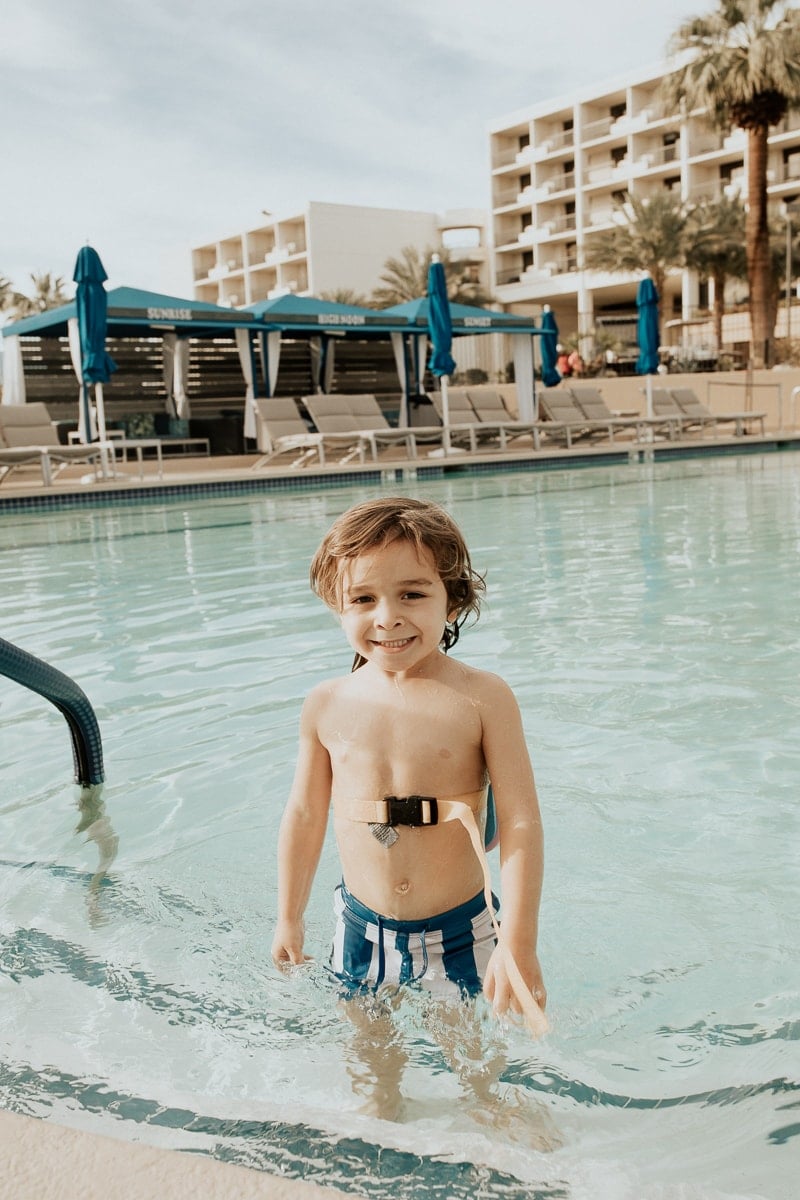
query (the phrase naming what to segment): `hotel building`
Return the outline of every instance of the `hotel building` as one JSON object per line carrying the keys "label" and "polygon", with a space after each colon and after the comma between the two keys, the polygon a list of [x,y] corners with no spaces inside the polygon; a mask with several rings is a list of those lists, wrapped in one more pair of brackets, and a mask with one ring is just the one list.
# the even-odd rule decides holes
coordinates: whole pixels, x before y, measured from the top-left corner
{"label": "hotel building", "polygon": [[[490,124],[492,267],[492,292],[507,310],[537,314],[546,303],[553,307],[562,335],[578,334],[584,354],[591,351],[596,330],[617,328],[630,339],[639,276],[586,271],[583,251],[594,234],[612,226],[616,205],[632,195],[645,199],[662,189],[675,191],[688,203],[739,192],[746,199],[746,133],[737,129],[727,135],[713,129],[700,109],[683,115],[666,109],[659,89],[664,75],[652,69],[511,114]],[[687,269],[670,273],[662,300],[662,344],[697,345],[712,341],[708,287]],[[800,113],[791,113],[771,134],[769,144],[769,192],[777,210],[800,195]],[[749,337],[749,320],[745,312],[725,319],[724,344],[744,347]],[[730,283],[726,303],[734,309],[746,299],[746,283]]]}
{"label": "hotel building", "polygon": [[445,246],[455,260],[465,261],[467,271],[488,290],[488,253],[486,245],[486,213],[481,210],[450,211],[441,216],[425,212],[311,202],[302,211],[280,218],[268,216],[254,227],[192,249],[194,297],[236,308],[292,292],[302,295],[319,295],[348,289],[367,298],[378,284],[388,258],[398,256],[404,247],[412,245],[419,249]]}

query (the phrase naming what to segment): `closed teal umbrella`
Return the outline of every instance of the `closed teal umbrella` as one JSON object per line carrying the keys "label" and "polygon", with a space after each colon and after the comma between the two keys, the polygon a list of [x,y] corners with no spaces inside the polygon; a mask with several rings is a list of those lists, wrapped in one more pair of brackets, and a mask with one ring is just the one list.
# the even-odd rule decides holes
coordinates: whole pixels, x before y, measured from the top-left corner
{"label": "closed teal umbrella", "polygon": [[543,332],[540,340],[542,364],[542,382],[545,387],[554,387],[561,381],[561,376],[556,367],[558,354],[557,347],[559,333],[555,315],[547,305],[541,316],[540,327]]}
{"label": "closed teal umbrella", "polygon": [[637,291],[637,340],[640,351],[636,366],[637,374],[648,375],[657,373],[660,364],[659,353],[659,339],[658,294],[652,279],[648,277],[640,281]]}
{"label": "closed teal umbrella", "polygon": [[106,350],[107,316],[107,296],[103,285],[108,278],[98,254],[93,248],[87,245],[79,251],[73,277],[78,286],[76,292],[76,307],[80,344],[81,368],[81,411],[79,425],[83,441],[94,441],[89,396],[89,385],[94,384],[100,440],[106,439],[102,385],[107,382],[117,366]]}
{"label": "closed teal umbrella", "polygon": [[432,354],[428,365],[432,373],[440,379],[443,421],[443,447],[446,452],[450,450],[448,389],[449,377],[456,370],[456,364],[451,354],[453,331],[444,267],[437,255],[433,254],[428,273],[428,304],[429,330],[432,346]]}

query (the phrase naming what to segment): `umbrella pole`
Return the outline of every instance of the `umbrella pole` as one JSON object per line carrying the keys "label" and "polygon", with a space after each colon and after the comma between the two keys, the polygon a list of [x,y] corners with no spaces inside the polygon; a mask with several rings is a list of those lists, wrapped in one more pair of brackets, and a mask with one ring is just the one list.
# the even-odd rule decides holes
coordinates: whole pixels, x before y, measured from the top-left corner
{"label": "umbrella pole", "polygon": [[98,438],[103,441],[107,440],[105,417],[103,387],[102,383],[99,382],[95,384],[95,400]]}
{"label": "umbrella pole", "polygon": [[650,420],[653,416],[652,376],[649,373],[646,377],[646,417]]}
{"label": "umbrella pole", "polygon": [[449,395],[448,391],[449,387],[449,377],[444,375],[440,377],[440,384],[442,400],[443,428],[442,441],[442,445],[445,455],[451,452],[450,432]]}

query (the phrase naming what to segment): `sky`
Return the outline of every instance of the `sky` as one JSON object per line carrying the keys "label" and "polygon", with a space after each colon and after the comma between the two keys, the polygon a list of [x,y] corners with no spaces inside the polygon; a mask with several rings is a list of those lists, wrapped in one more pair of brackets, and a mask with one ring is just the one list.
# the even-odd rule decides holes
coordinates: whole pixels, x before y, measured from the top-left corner
{"label": "sky", "polygon": [[711,1],[605,0],[197,0],[0,0],[0,69],[4,99],[0,133],[0,270],[19,290],[30,291],[30,272],[51,271],[71,282],[77,252],[87,241],[100,253],[112,286],[129,285],[180,296],[192,295],[191,248],[260,224],[263,209],[279,217],[301,211],[309,200],[441,212],[451,208],[489,207],[488,126],[511,112],[663,62],[669,38],[683,18],[713,9]]}

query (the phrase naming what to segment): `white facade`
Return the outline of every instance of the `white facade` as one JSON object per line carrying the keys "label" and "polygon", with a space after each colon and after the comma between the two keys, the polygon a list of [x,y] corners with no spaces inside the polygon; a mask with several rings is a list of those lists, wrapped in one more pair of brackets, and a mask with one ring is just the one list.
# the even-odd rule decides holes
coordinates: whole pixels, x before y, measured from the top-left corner
{"label": "white facade", "polygon": [[[736,129],[728,137],[712,129],[700,110],[685,117],[665,110],[659,91],[664,71],[651,70],[509,115],[490,124],[493,255],[491,288],[500,302],[509,310],[536,314],[545,303],[554,308],[561,332],[589,338],[600,317],[633,309],[639,276],[588,272],[583,269],[583,248],[594,233],[610,227],[616,203],[631,194],[644,199],[662,189],[675,190],[688,203],[740,191],[746,199],[746,135]],[[800,115],[791,112],[770,137],[769,190],[776,206],[800,196]],[[673,272],[662,296],[662,340],[680,341],[686,330],[707,313],[707,298],[690,272]]]}
{"label": "white facade", "polygon": [[454,257],[473,263],[479,278],[487,284],[488,256],[485,244],[486,214],[479,210],[464,210],[445,214],[311,202],[301,212],[282,218],[268,218],[256,227],[192,249],[192,263],[195,298],[236,307],[240,307],[290,292],[318,295],[347,289],[367,297],[378,284],[387,259],[397,255],[409,244],[421,250],[446,244]]}

